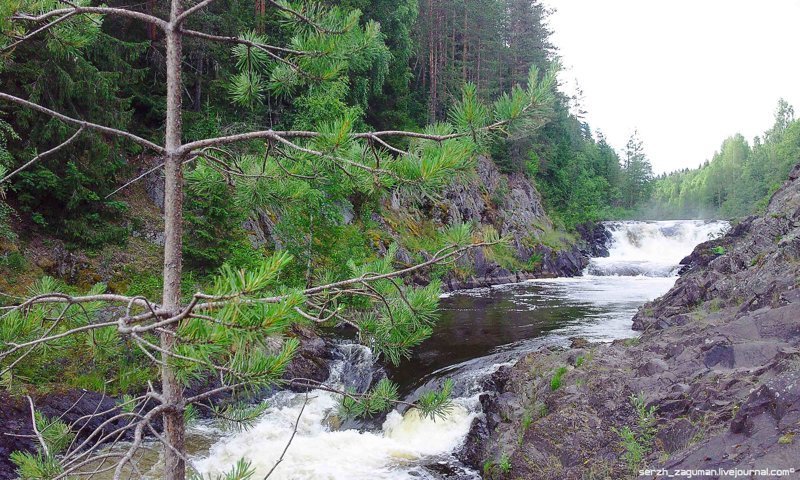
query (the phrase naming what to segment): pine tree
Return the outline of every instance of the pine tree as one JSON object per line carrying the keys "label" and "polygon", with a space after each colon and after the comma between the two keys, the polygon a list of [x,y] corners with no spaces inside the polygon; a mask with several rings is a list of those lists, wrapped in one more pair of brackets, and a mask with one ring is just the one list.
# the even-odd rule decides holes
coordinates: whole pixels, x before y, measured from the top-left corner
{"label": "pine tree", "polygon": [[[439,284],[419,288],[401,282],[404,276],[463,255],[469,248],[489,248],[503,242],[492,229],[475,233],[468,225],[455,225],[441,232],[441,247],[428,261],[398,270],[394,268],[395,245],[383,258],[363,263],[347,262],[346,276],[309,275],[309,286],[288,285],[282,281],[294,258],[282,250],[246,269],[224,264],[205,290],[183,295],[184,173],[189,169],[190,186],[200,197],[217,195],[220,179],[235,184],[232,194],[240,207],[251,210],[269,201],[291,204],[319,202],[318,192],[340,189],[376,195],[391,188],[410,198],[425,199],[452,182],[453,178],[470,170],[475,150],[498,132],[518,135],[547,123],[554,99],[555,67],[543,73],[532,67],[526,81],[488,106],[479,99],[476,85],[468,84],[450,110],[451,123],[435,124],[420,132],[358,130],[358,110],[342,103],[350,76],[386,53],[377,22],[361,22],[360,12],[311,2],[266,1],[264,13],[284,29],[282,45],[255,30],[236,36],[193,30],[193,21],[215,1],[203,0],[186,9],[181,0],[171,0],[168,12],[91,5],[88,1],[73,3],[34,0],[15,3],[2,24],[11,48],[40,35],[58,35],[62,28],[82,27],[90,38],[107,17],[145,23],[162,39],[166,90],[162,135],[155,142],[132,132],[63,114],[17,95],[0,92],[0,100],[43,114],[75,130],[67,140],[28,160],[15,173],[26,170],[88,132],[121,139],[162,158],[165,181],[163,294],[160,301],[111,293],[101,284],[84,293],[72,292],[51,279],[44,279],[28,300],[8,309],[0,324],[0,377],[13,382],[21,371],[59,351],[72,352],[86,344],[113,364],[134,348],[158,377],[143,395],[123,401],[124,408],[141,412],[122,430],[68,448],[59,455],[43,441],[38,455],[18,457],[21,472],[42,471],[41,478],[65,478],[92,464],[102,443],[118,441],[121,433],[132,431],[134,440],[112,466],[117,478],[130,466],[155,417],[163,418],[164,479],[183,480],[186,475],[184,432],[187,409],[223,391],[244,399],[252,392],[277,384],[298,343],[282,335],[293,322],[347,324],[380,355],[397,363],[430,334],[436,315]],[[183,47],[187,38],[228,45],[238,68],[225,83],[230,99],[242,109],[255,108],[270,98],[291,98],[329,111],[329,118],[308,118],[298,113],[296,124],[308,123],[308,130],[258,129],[187,140],[183,130],[186,56]],[[364,395],[341,392],[349,411],[372,412],[396,402],[396,391],[384,381]],[[424,395],[413,406],[427,415],[441,415],[448,407],[446,391]],[[186,398],[184,387],[209,375],[220,378],[222,385]],[[249,472],[243,460],[228,478],[245,478]],[[117,306],[111,319],[99,313],[108,305]],[[406,145],[394,144],[399,137],[407,140]]]}

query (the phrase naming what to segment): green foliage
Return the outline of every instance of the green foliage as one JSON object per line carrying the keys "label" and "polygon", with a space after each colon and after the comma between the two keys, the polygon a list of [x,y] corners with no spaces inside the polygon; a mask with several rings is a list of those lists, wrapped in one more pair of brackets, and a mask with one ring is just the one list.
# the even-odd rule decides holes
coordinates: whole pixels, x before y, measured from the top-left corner
{"label": "green foliage", "polygon": [[[67,115],[114,127],[125,128],[132,119],[132,99],[123,92],[142,79],[143,71],[132,64],[147,48],[145,43],[126,42],[104,32],[102,19],[93,15],[78,15],[68,21],[59,23],[45,35],[38,35],[18,47],[3,59],[4,67],[0,81],[3,91],[26,98]],[[12,179],[8,191],[14,197],[21,216],[32,219],[42,230],[66,240],[69,245],[97,248],[107,243],[121,243],[127,237],[127,228],[119,220],[126,211],[125,205],[113,198],[105,198],[115,187],[119,175],[125,174],[125,155],[138,151],[124,141],[86,131],[71,144],[38,162]],[[3,108],[6,120],[0,123],[0,163],[12,170],[36,155],[64,141],[75,133],[75,128],[15,105]],[[58,1],[24,2],[20,7],[46,10],[58,6]],[[21,140],[12,131],[26,132]]]}
{"label": "green foliage", "polygon": [[64,471],[56,457],[50,455],[46,455],[41,452],[32,453],[28,452],[16,451],[11,453],[10,458],[17,467],[16,473],[21,480],[50,480]]}
{"label": "green foliage", "polygon": [[563,375],[567,373],[568,370],[566,366],[560,366],[555,372],[551,378],[550,386],[552,391],[558,390],[562,385],[562,379]]}
{"label": "green foliage", "polygon": [[526,431],[530,428],[533,423],[533,416],[530,411],[525,411],[522,418],[521,423],[521,427],[518,436],[518,444],[522,445]]}
{"label": "green foliage", "polygon": [[230,257],[233,250],[241,251],[240,245],[245,241],[241,226],[246,216],[243,209],[234,201],[232,191],[221,173],[204,163],[200,163],[192,170],[186,174],[186,195],[184,215],[185,224],[183,250],[187,265],[205,271],[216,269]]}
{"label": "green foliage", "polygon": [[423,393],[418,400],[416,405],[423,415],[434,419],[438,418],[445,418],[452,407],[451,395],[454,384],[451,379],[446,379],[440,390],[433,390]]}
{"label": "green foliage", "polygon": [[641,465],[644,458],[648,453],[646,446],[641,443],[637,437],[637,434],[630,427],[626,426],[616,432],[620,438],[620,444],[624,451],[622,457],[631,473],[636,473]]}
{"label": "green foliage", "polygon": [[[141,388],[154,373],[143,361],[143,354],[126,340],[120,341],[113,326],[89,331],[85,334],[63,337],[49,343],[47,348],[37,348],[25,357],[25,361],[19,362],[6,374],[8,379],[16,383],[43,386],[55,384],[88,387],[113,394],[123,390]],[[52,325],[47,319],[62,318],[53,326],[52,335],[85,325],[96,320],[95,316],[99,314],[102,303],[92,302],[79,305],[36,305],[24,312],[17,311],[9,312],[0,324],[0,349],[7,350],[10,342],[30,341],[42,335]],[[43,277],[29,289],[30,296],[56,292],[75,294],[79,292],[50,277]],[[0,361],[0,370],[6,370],[23,352],[18,352]],[[105,293],[105,284],[97,284],[84,294]]]}
{"label": "green foliage", "polygon": [[795,119],[793,109],[786,101],[780,100],[776,111],[774,125],[760,137],[756,137],[750,145],[742,135],[736,135],[725,140],[711,159],[698,168],[678,171],[657,178],[654,186],[653,199],[649,207],[648,215],[665,218],[740,218],[763,210],[771,196],[784,181],[800,156],[800,121]]}
{"label": "green foliage", "polygon": [[38,444],[36,453],[17,451],[11,453],[10,458],[17,467],[17,474],[21,480],[49,480],[62,472],[63,468],[57,460],[56,456],[67,448],[76,436],[71,431],[68,425],[59,419],[51,419],[46,417],[38,411],[34,411],[34,419],[36,428],[47,449]]}
{"label": "green foliage", "polygon": [[194,472],[189,478],[192,480],[250,480],[255,476],[256,470],[252,466],[251,462],[244,459],[239,459],[235,465],[227,472],[213,476],[209,474],[205,477]]}
{"label": "green foliage", "polygon": [[[313,28],[306,22],[285,11],[277,10],[282,17],[280,24],[289,36],[288,44],[296,53],[290,56],[283,62],[277,60],[264,49],[240,45],[234,46],[233,53],[239,73],[232,77],[228,89],[231,98],[235,103],[252,108],[261,103],[267,94],[281,97],[300,96],[300,88],[313,87],[320,82],[328,82],[346,77],[349,73],[362,74],[377,66],[385,73],[390,53],[384,44],[379,24],[372,21],[360,24],[361,11],[328,6],[315,2],[306,2],[301,6],[286,4],[293,8],[300,8],[309,20],[321,28]],[[250,31],[242,35],[241,39],[260,44],[269,44],[271,38]]]}
{"label": "green foliage", "polygon": [[51,419],[36,411],[34,415],[37,428],[45,443],[52,454],[57,454],[64,451],[70,444],[75,436],[71,431],[68,425],[59,419]]}
{"label": "green foliage", "polygon": [[724,255],[725,255],[726,251],[726,249],[722,246],[716,246],[711,249],[712,253],[719,256]]}
{"label": "green foliage", "polygon": [[25,258],[20,252],[16,251],[11,251],[5,253],[0,256],[0,266],[7,268],[14,272],[22,272],[25,268],[27,263]]}
{"label": "green foliage", "polygon": [[541,129],[530,145],[522,144],[515,148],[524,154],[519,155],[518,167],[510,166],[514,170],[528,170],[529,174],[535,173],[536,185],[543,197],[551,218],[561,221],[570,229],[576,225],[588,221],[604,220],[622,215],[623,198],[622,193],[626,176],[617,153],[609,146],[601,134],[591,135],[588,125],[569,115],[564,99],[559,99],[555,106],[554,119]]}
{"label": "green foliage", "polygon": [[512,467],[509,455],[504,452],[501,456],[497,463],[497,466],[504,475],[510,472]]}
{"label": "green foliage", "polygon": [[637,416],[637,423],[635,427],[625,426],[620,430],[613,428],[620,438],[620,445],[623,449],[623,458],[632,474],[638,472],[645,457],[651,452],[653,441],[657,430],[656,425],[656,406],[647,407],[644,395],[640,393],[639,395],[631,395],[630,401]]}
{"label": "green foliage", "polygon": [[350,390],[349,395],[343,396],[340,406],[340,416],[344,418],[354,418],[369,417],[379,413],[387,411],[399,397],[396,385],[387,379],[382,379],[364,395],[359,395],[354,391]]}
{"label": "green foliage", "polygon": [[236,404],[228,403],[221,407],[218,405],[211,405],[211,412],[213,417],[221,420],[220,426],[229,431],[243,431],[252,427],[257,421],[267,410],[270,406],[265,402],[255,404],[249,403]]}

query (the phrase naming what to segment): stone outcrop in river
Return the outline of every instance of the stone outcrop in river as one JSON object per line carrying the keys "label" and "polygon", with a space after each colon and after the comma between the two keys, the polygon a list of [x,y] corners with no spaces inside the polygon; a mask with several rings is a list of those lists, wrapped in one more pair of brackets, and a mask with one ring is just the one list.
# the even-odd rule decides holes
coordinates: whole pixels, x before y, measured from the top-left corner
{"label": "stone outcrop in river", "polygon": [[723,237],[700,245],[684,261],[683,275],[666,295],[644,306],[634,318],[634,327],[642,331],[641,337],[605,345],[592,345],[576,340],[570,350],[542,351],[525,356],[512,367],[502,367],[487,383],[488,392],[481,399],[486,415],[477,421],[460,456],[490,478],[570,479],[635,477],[639,468],[696,469],[800,469],[800,254],[800,165],[773,197],[763,215],[745,219]]}

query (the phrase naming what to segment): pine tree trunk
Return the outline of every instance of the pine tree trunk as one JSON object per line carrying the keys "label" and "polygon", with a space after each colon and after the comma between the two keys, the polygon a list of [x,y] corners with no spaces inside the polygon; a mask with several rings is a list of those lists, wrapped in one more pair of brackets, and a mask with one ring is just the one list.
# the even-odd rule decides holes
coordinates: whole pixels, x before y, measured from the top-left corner
{"label": "pine tree trunk", "polygon": [[463,30],[462,31],[462,83],[467,83],[468,79],[467,74],[467,63],[468,41],[468,6],[466,0],[464,3]]}
{"label": "pine tree trunk", "polygon": [[[179,28],[174,22],[181,11],[180,0],[171,0],[170,26],[166,32],[167,105],[165,141],[166,154],[165,165],[165,197],[164,201],[165,237],[163,278],[164,282],[162,307],[170,313],[177,313],[180,308],[180,298],[182,267],[182,209],[183,193],[182,156],[177,153],[181,145],[182,135],[182,117],[181,106],[182,100],[181,81],[182,40]],[[184,452],[184,401],[182,388],[169,364],[170,359],[166,353],[162,353],[162,393],[167,409],[164,414],[164,436],[171,448],[164,447],[165,468],[164,473],[164,480],[184,480],[186,467],[182,456],[177,452]],[[173,333],[178,327],[174,324],[161,334],[161,347],[166,352],[172,352],[175,347],[175,337]]]}

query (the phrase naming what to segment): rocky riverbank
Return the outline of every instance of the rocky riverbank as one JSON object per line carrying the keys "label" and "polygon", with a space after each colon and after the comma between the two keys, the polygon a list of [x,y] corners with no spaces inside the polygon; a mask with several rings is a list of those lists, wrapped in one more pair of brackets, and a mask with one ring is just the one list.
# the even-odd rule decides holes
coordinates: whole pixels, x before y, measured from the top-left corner
{"label": "rocky riverbank", "polygon": [[668,294],[643,307],[634,319],[634,326],[643,332],[639,338],[592,346],[576,339],[568,350],[538,352],[523,357],[512,367],[501,368],[488,382],[482,400],[486,418],[477,419],[461,455],[465,462],[485,472],[485,478],[571,479],[636,477],[640,468],[695,469],[793,469],[800,473],[800,289],[800,166],[793,171],[789,181],[775,194],[763,215],[745,219],[720,239],[700,245],[684,261],[684,273]]}

